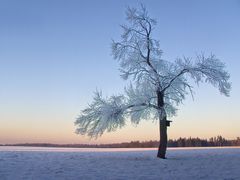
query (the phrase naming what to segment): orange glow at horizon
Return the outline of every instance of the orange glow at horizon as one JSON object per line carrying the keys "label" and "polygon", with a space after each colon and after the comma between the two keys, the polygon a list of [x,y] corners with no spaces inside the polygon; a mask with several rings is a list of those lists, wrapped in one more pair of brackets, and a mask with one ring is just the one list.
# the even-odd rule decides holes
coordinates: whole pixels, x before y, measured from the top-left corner
{"label": "orange glow at horizon", "polygon": [[[23,143],[46,143],[69,144],[90,144],[113,143],[127,142],[134,141],[138,141],[159,140],[159,132],[158,123],[149,121],[143,121],[137,126],[129,124],[125,127],[114,132],[107,133],[107,132],[97,139],[90,139],[89,137],[78,135],[74,133],[75,129],[72,123],[67,124],[63,124],[54,129],[53,127],[49,126],[35,126],[37,127],[24,125],[1,127],[0,130],[0,144]],[[201,123],[196,121],[191,123],[178,121],[177,120],[172,122],[171,126],[168,130],[168,135],[170,139],[173,139],[181,137],[192,137],[209,138],[214,136],[221,135],[228,139],[233,139],[237,137],[236,133],[233,132],[237,132],[237,127],[233,125],[229,125],[229,128],[233,130],[232,133],[224,134],[220,127],[214,127],[214,123],[208,123],[208,126],[204,127]]]}

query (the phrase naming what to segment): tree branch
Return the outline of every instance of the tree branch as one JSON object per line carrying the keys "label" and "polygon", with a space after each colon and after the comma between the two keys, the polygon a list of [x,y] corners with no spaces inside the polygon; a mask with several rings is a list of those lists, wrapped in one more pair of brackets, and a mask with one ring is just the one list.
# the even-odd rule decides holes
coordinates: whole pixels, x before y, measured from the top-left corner
{"label": "tree branch", "polygon": [[184,69],[180,71],[177,75],[172,78],[166,87],[164,87],[161,91],[163,92],[170,87],[175,80],[179,77],[190,70],[186,69],[185,67]]}
{"label": "tree branch", "polygon": [[155,109],[159,109],[158,108],[156,105],[149,103],[139,103],[141,104],[136,104],[130,105],[125,108],[125,110],[135,107],[139,107],[143,106],[150,107]]}

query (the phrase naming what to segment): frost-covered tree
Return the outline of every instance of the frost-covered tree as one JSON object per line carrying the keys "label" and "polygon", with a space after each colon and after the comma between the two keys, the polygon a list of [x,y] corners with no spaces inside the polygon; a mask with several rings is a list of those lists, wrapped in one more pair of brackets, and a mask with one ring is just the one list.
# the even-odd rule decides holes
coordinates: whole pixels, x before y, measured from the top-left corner
{"label": "frost-covered tree", "polygon": [[[119,60],[121,75],[124,80],[130,80],[129,85],[125,88],[125,92],[121,95],[114,95],[110,97],[103,97],[102,93],[98,91],[94,93],[93,101],[86,109],[82,110],[75,122],[77,126],[76,132],[83,135],[86,134],[91,137],[96,137],[100,136],[106,131],[108,132],[113,131],[124,126],[128,118],[132,123],[137,124],[144,119],[155,119],[159,121],[160,131],[160,142],[157,157],[161,158],[165,158],[167,143],[167,116],[172,116],[176,115],[176,107],[184,100],[186,95],[192,92],[192,86],[189,82],[207,82],[218,88],[221,94],[228,96],[231,86],[229,82],[229,75],[225,68],[224,63],[212,55],[206,57],[202,54],[196,56],[195,60],[186,57],[178,58],[174,61],[167,61],[162,58],[162,51],[159,45],[159,41],[152,37],[152,33],[156,27],[156,21],[149,16],[145,7],[142,5],[140,9],[128,8],[126,12],[128,25],[121,25],[123,32],[121,36],[121,41],[117,42],[113,41],[112,46],[112,52],[114,59]],[[192,79],[195,81],[188,81]]]}

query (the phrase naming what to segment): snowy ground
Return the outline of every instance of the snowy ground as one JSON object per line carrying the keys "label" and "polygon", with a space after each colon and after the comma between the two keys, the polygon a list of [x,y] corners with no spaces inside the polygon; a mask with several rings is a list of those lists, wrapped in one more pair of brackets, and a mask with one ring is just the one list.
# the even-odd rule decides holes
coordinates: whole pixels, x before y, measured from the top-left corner
{"label": "snowy ground", "polygon": [[70,180],[78,179],[82,180],[101,179],[105,180],[106,179],[143,179],[159,179],[176,180],[199,179],[211,179],[215,180],[223,179],[228,180],[233,179],[240,180],[240,148],[208,148],[186,149],[169,149],[167,155],[168,159],[165,160],[156,158],[156,150],[150,149],[145,150],[127,149],[116,149],[112,150],[106,149],[97,149],[76,149],[54,148],[33,148],[11,147],[0,147],[0,179],[3,180],[53,180]]}

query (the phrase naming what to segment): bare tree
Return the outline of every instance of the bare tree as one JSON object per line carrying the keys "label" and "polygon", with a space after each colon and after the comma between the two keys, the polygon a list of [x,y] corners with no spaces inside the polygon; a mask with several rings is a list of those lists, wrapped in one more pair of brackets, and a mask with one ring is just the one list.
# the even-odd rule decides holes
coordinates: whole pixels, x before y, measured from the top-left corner
{"label": "bare tree", "polygon": [[113,41],[112,46],[112,53],[115,59],[119,61],[121,69],[120,68],[122,78],[130,81],[129,85],[125,88],[125,93],[122,95],[114,95],[110,97],[103,97],[101,92],[97,91],[93,98],[93,102],[85,109],[81,113],[74,123],[78,126],[76,132],[80,134],[86,134],[91,137],[97,137],[105,132],[113,131],[124,126],[129,117],[132,123],[138,124],[140,120],[152,118],[158,120],[160,125],[160,142],[157,157],[161,158],[165,158],[167,143],[167,127],[169,122],[166,117],[176,115],[176,107],[184,100],[186,95],[192,92],[192,87],[189,81],[192,78],[196,83],[205,82],[209,83],[218,88],[221,94],[228,96],[231,86],[228,80],[230,76],[225,69],[225,65],[213,55],[206,57],[202,54],[197,56],[193,62],[191,58],[184,57],[177,59],[173,62],[162,59],[162,51],[159,45],[159,41],[152,37],[152,33],[156,26],[156,21],[149,17],[148,13],[143,5],[140,9],[128,8],[126,12],[127,20],[128,24],[120,26],[123,30],[121,37],[121,41],[117,42]]}

